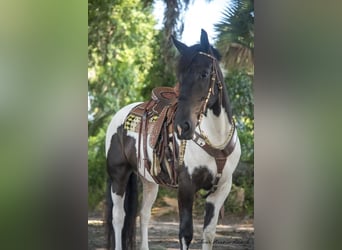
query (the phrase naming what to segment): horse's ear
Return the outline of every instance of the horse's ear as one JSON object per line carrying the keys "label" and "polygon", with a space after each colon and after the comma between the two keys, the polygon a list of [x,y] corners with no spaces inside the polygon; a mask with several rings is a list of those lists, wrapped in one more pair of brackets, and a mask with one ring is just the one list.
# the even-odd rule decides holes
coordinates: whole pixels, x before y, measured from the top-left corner
{"label": "horse's ear", "polygon": [[175,46],[179,52],[180,54],[184,54],[186,50],[187,48],[188,50],[188,46],[179,41],[172,35],[171,36],[172,40]]}
{"label": "horse's ear", "polygon": [[210,47],[207,33],[205,30],[201,29],[201,33],[200,44],[202,48],[206,51],[210,50],[209,49],[209,45]]}

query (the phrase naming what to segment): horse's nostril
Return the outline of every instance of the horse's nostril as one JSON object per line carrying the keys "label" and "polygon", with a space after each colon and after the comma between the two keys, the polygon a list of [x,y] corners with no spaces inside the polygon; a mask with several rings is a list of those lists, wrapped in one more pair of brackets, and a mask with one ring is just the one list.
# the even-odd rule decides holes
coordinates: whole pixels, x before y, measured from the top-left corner
{"label": "horse's nostril", "polygon": [[191,130],[191,122],[189,121],[184,121],[184,122],[177,124],[175,128],[177,131],[177,135],[178,133],[179,138],[183,139],[188,138],[189,134],[189,133]]}
{"label": "horse's nostril", "polygon": [[183,125],[183,129],[184,131],[188,131],[190,128],[190,122],[186,121],[185,121]]}
{"label": "horse's nostril", "polygon": [[183,129],[183,133],[189,131],[191,127],[191,125],[189,121],[185,121],[183,124],[182,129]]}

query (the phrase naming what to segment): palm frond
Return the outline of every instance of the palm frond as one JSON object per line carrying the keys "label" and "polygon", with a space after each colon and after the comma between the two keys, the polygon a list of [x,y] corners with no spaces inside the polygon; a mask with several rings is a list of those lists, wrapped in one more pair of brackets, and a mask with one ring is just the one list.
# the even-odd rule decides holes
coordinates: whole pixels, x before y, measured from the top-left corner
{"label": "palm frond", "polygon": [[223,13],[223,16],[220,22],[215,25],[215,29],[218,34],[217,44],[216,45],[222,54],[222,60],[228,69],[237,68],[247,68],[248,71],[253,71],[254,59],[254,0],[233,0],[230,6],[227,6]]}

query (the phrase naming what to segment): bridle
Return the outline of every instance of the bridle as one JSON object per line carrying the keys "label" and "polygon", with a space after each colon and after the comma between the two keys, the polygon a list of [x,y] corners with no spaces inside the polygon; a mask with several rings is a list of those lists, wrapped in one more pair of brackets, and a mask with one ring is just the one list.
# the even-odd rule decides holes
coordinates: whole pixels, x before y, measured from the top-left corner
{"label": "bridle", "polygon": [[207,108],[208,102],[211,96],[215,94],[214,90],[215,90],[216,77],[218,80],[217,82],[219,94],[219,98],[220,106],[222,103],[222,90],[223,86],[221,81],[217,75],[218,75],[217,68],[217,59],[213,56],[210,54],[205,53],[200,51],[199,54],[210,58],[211,60],[212,58],[212,64],[211,77],[208,92],[207,96],[204,100],[201,106],[200,112],[198,120],[198,123],[199,125]]}
{"label": "bridle", "polygon": [[[220,106],[222,106],[222,97],[223,85],[221,80],[218,76],[217,64],[218,64],[217,60],[213,55],[206,53],[200,51],[199,54],[208,57],[212,60],[212,64],[211,77],[208,92],[206,97],[201,105],[201,107],[198,119],[197,126],[200,132],[200,137],[204,138],[206,143],[212,147],[213,147],[213,145],[205,134],[201,128],[201,122],[205,113],[207,108],[208,102],[211,96],[215,94],[215,84],[217,84],[218,88],[219,107]],[[235,125],[233,121],[232,122],[232,126],[231,131],[230,131],[228,136],[224,142],[223,146],[225,146],[228,142],[229,141],[234,129],[235,129]],[[193,136],[196,137],[196,134]]]}
{"label": "bridle", "polygon": [[[213,55],[203,52],[199,52],[199,54],[207,57],[212,59],[212,66],[210,82],[208,92],[206,97],[201,104],[201,108],[199,113],[197,125],[199,132],[195,131],[192,141],[193,141],[210,155],[214,157],[217,167],[217,171],[212,189],[205,195],[205,197],[214,192],[217,188],[219,180],[222,175],[222,172],[228,156],[233,152],[237,139],[237,133],[235,127],[234,121],[231,120],[232,125],[227,137],[224,142],[222,146],[218,147],[213,145],[208,138],[201,128],[201,122],[206,111],[210,97],[215,94],[215,83],[218,87],[218,92],[219,103],[222,107],[222,99],[223,85],[218,75],[217,64],[217,59]],[[180,144],[179,155],[179,166],[183,166],[186,146],[186,140],[181,140]]]}
{"label": "bridle", "polygon": [[[217,77],[217,60],[213,55],[199,51],[198,54],[203,55],[211,59],[212,59],[212,68],[210,74],[211,75],[209,87],[207,95],[202,101],[200,111],[198,115],[196,127],[198,127],[200,131],[200,134],[205,140],[209,145],[212,145],[209,141],[208,137],[205,134],[201,128],[200,125],[207,108],[208,102],[211,96],[215,94],[214,90],[215,88],[216,78],[218,78],[217,85],[218,83],[219,96],[220,100],[220,106],[222,103],[222,88],[223,88],[221,80]],[[181,140],[180,142],[179,159],[179,165],[182,166],[184,161],[184,157],[186,145],[186,140]],[[195,138],[195,133],[194,136]]]}

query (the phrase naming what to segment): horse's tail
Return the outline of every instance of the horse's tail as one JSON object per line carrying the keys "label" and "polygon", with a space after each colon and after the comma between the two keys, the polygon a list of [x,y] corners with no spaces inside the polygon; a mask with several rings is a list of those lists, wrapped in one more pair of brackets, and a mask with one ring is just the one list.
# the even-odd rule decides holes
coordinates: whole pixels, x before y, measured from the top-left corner
{"label": "horse's tail", "polygon": [[[136,232],[136,219],[138,208],[138,199],[137,176],[135,173],[132,173],[129,178],[126,188],[124,205],[125,215],[124,226],[122,230],[122,248],[125,249],[131,250],[136,248],[135,240]],[[105,214],[106,217],[105,222],[105,229],[107,241],[107,248],[111,250],[111,249],[115,249],[115,237],[114,230],[112,224],[112,213],[113,203],[111,197],[111,180],[108,180],[107,185],[107,198]]]}
{"label": "horse's tail", "polygon": [[123,230],[122,235],[123,249],[127,249],[131,250],[136,248],[136,243],[135,239],[136,233],[136,220],[138,208],[138,200],[137,175],[134,173],[132,173],[129,178],[126,189],[125,196],[124,206],[125,210],[125,218]]}

